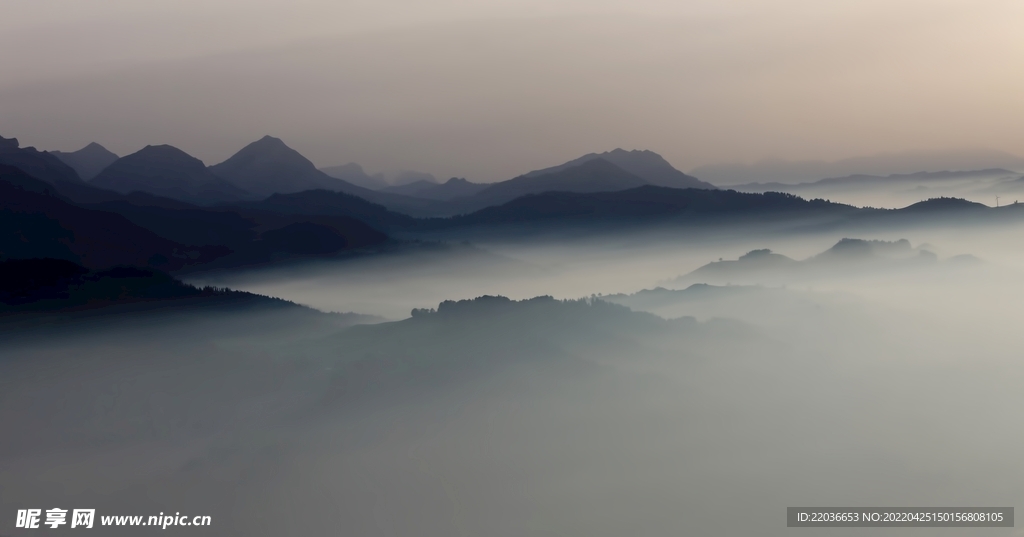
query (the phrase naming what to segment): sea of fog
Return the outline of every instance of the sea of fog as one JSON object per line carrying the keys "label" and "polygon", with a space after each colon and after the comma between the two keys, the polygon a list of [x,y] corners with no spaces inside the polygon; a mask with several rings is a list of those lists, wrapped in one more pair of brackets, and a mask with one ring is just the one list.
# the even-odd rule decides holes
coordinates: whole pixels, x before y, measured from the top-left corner
{"label": "sea of fog", "polygon": [[[736,231],[704,235],[667,230],[532,240],[426,241],[408,244],[383,253],[270,268],[190,274],[185,280],[277,296],[324,311],[368,313],[391,321],[350,327],[329,318],[317,323],[285,311],[98,316],[68,326],[35,328],[0,339],[0,423],[0,534],[21,535],[11,521],[16,509],[84,506],[109,514],[187,513],[212,516],[213,527],[160,530],[185,535],[550,535],[573,536],[670,535],[935,535],[935,529],[786,529],[786,506],[1024,506],[1024,389],[1019,333],[1024,253],[1021,229],[910,228],[887,232],[815,231],[781,234]],[[868,262],[852,270],[808,269],[806,279],[760,284],[758,271],[743,274],[744,281],[694,287],[669,283],[707,264],[765,248],[800,261],[827,251],[843,238],[909,241],[912,249],[935,253],[932,263]],[[1018,528],[940,530],[955,535],[1022,536]],[[441,302],[474,299],[485,294],[521,300],[548,295],[560,300]],[[413,308],[438,309],[410,317]],[[110,535],[139,535],[125,528]],[[971,263],[952,262],[967,253]]]}

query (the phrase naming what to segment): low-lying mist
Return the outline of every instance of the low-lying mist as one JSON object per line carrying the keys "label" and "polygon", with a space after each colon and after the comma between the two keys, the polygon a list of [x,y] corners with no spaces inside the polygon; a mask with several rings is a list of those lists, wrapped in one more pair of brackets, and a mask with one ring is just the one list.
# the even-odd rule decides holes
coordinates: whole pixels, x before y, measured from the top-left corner
{"label": "low-lying mist", "polygon": [[[907,229],[897,231],[709,234],[658,232],[578,237],[572,240],[414,243],[385,254],[245,271],[190,274],[189,283],[219,285],[276,296],[324,310],[380,315],[393,322],[350,326],[334,317],[288,311],[97,315],[70,327],[24,322],[0,338],[0,419],[9,433],[0,437],[0,525],[11,529],[16,509],[59,506],[95,507],[98,514],[182,513],[212,516],[212,528],[172,528],[195,535],[786,535],[785,506],[1024,506],[1024,473],[1017,462],[1024,439],[1024,366],[1019,359],[1019,278],[1024,260],[1017,229]],[[791,270],[748,265],[717,282],[723,264],[762,248],[791,259]],[[931,535],[931,530],[900,529],[822,529],[815,534]],[[956,529],[958,535],[1017,535],[1012,528]],[[837,245],[843,237],[877,242],[855,242],[852,254]]]}

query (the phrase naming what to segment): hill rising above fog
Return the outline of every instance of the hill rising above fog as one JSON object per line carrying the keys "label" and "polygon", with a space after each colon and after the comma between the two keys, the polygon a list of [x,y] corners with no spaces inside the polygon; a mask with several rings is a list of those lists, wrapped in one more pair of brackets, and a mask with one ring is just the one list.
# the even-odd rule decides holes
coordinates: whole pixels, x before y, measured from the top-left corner
{"label": "hill rising above fog", "polygon": [[871,271],[889,271],[938,265],[938,257],[925,248],[913,248],[908,240],[887,241],[844,238],[827,250],[804,260],[798,261],[767,249],[753,250],[735,260],[724,260],[709,263],[668,283],[673,285],[712,284],[774,284],[795,283],[839,276],[861,276]]}

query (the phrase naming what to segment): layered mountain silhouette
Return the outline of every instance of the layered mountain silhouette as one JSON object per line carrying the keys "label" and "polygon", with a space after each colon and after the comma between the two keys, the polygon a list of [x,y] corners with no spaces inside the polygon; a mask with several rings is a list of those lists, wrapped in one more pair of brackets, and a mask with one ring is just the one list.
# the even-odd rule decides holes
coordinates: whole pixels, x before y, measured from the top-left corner
{"label": "layered mountain silhouette", "polygon": [[635,150],[629,151],[619,148],[614,150],[602,153],[591,153],[557,166],[531,172],[524,176],[531,177],[549,174],[566,170],[594,160],[605,160],[634,175],[644,180],[646,184],[675,188],[695,188],[716,189],[714,185],[699,180],[676,169],[660,155],[652,151],[646,150]]}
{"label": "layered mountain silhouette", "polygon": [[443,210],[433,206],[437,203],[428,200],[371,190],[328,175],[315,167],[313,163],[279,139],[268,135],[248,145],[224,162],[210,167],[211,172],[259,198],[265,198],[274,194],[286,194],[312,190],[326,190],[348,193],[385,206],[390,209],[418,216],[432,216],[444,214]]}
{"label": "layered mountain silhouette", "polygon": [[[35,179],[17,168],[0,166],[0,258],[50,257],[70,260],[92,269],[121,265],[149,266],[174,271],[196,266],[210,267],[260,264],[298,256],[329,255],[342,251],[379,244],[388,240],[387,235],[359,220],[340,214],[290,214],[253,207],[209,209],[139,192],[126,195],[82,184],[64,183],[59,187]],[[362,205],[373,205],[356,198]]]}
{"label": "layered mountain silhouette", "polygon": [[504,203],[521,196],[546,192],[606,192],[626,190],[644,185],[650,185],[681,189],[690,188],[715,189],[713,185],[698,180],[674,168],[658,154],[650,151],[628,151],[618,149],[603,153],[591,153],[558,166],[535,171],[504,181],[487,184],[479,184],[454,178],[440,185],[430,180],[417,181],[404,185],[386,188],[380,191],[433,200],[449,202],[444,209],[448,215],[472,212],[488,206]]}
{"label": "layered mountain silhouette", "polygon": [[[863,209],[818,199],[808,200],[786,193],[743,193],[730,190],[661,187],[601,157],[585,158],[578,164],[485,186],[454,178],[443,184],[411,183],[401,188],[436,199],[420,199],[387,192],[376,192],[329,177],[277,138],[265,137],[214,168],[170,146],[151,146],[113,162],[88,184],[80,180],[76,171],[53,154],[20,147],[16,139],[0,139],[0,160],[16,163],[0,169],[0,221],[0,257],[10,259],[46,257],[70,260],[94,271],[118,265],[148,266],[174,271],[271,263],[298,257],[325,256],[382,245],[392,236],[417,239],[432,233],[501,226],[501,232],[516,231],[523,223],[541,230],[569,225],[576,229],[614,229],[624,225],[698,225],[776,222],[789,228],[814,225],[850,226],[861,231],[876,226],[1019,221],[1024,215],[1024,204],[994,208],[957,198],[936,198],[896,210]],[[263,199],[238,200],[246,194],[237,183],[298,191],[270,194]],[[614,151],[604,154],[656,164],[664,160],[649,152]],[[755,252],[741,260],[744,267],[756,262],[788,262],[771,253]],[[464,214],[443,218],[417,218],[432,211]],[[300,190],[321,183],[332,188]],[[417,210],[395,210],[396,205]]]}
{"label": "layered mountain silhouette", "polygon": [[188,246],[168,239],[133,223],[121,215],[77,206],[66,201],[59,196],[53,186],[29,176],[17,168],[2,166],[0,170],[0,258],[49,257],[70,260],[90,268],[102,268],[117,265],[153,266],[172,271],[188,264],[208,262],[227,253],[227,248],[213,246],[203,247]]}
{"label": "layered mountain silhouette", "polygon": [[97,175],[105,168],[116,161],[119,157],[98,143],[92,142],[81,149],[71,152],[51,151],[50,153],[74,169],[81,179],[88,181]]}
{"label": "layered mountain silhouette", "polygon": [[53,154],[43,151],[39,151],[32,147],[21,148],[17,138],[6,138],[0,137],[0,164],[3,164],[16,167],[35,178],[42,180],[51,184],[68,183],[82,183],[81,179],[75,170]]}
{"label": "layered mountain silhouette", "polygon": [[93,185],[122,193],[143,192],[198,204],[208,204],[246,199],[252,196],[248,192],[215,175],[198,159],[170,145],[149,145],[137,152],[119,159],[107,167],[89,182]]}

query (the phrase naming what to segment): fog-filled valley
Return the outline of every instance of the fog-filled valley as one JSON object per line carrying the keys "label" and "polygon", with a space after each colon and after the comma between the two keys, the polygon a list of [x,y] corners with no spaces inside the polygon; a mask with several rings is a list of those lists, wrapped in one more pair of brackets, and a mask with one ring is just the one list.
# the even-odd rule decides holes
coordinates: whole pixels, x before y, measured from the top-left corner
{"label": "fog-filled valley", "polygon": [[[796,505],[1017,505],[1024,497],[1017,461],[1024,436],[1017,314],[1023,259],[1019,224],[944,225],[914,222],[906,225],[815,229],[803,224],[626,227],[620,233],[569,226],[564,232],[513,236],[507,232],[413,236],[374,252],[239,268],[185,271],[183,282],[282,298],[314,309],[252,301],[222,305],[122,306],[88,313],[48,312],[3,318],[0,418],[9,432],[0,443],[0,512],[5,517],[26,505],[87,505],[105,513],[152,514],[169,510],[214,516],[212,528],[174,528],[199,535],[462,535],[785,534],[784,507]],[[965,535],[1013,535],[1013,528],[956,530]],[[874,535],[932,534],[926,529],[882,529]],[[847,535],[865,530],[834,528],[816,534]],[[128,528],[103,528],[107,535],[136,534]]]}

